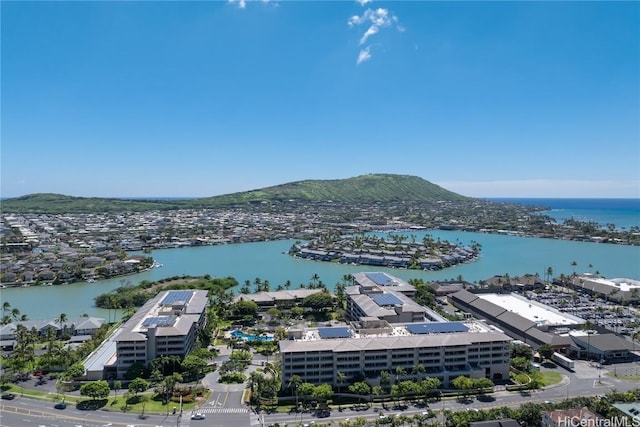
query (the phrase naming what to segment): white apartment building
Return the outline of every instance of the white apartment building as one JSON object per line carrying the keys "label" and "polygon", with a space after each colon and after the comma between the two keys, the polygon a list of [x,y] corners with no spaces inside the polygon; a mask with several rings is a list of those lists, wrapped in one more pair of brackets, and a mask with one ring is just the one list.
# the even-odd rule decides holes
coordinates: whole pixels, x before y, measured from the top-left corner
{"label": "white apartment building", "polygon": [[115,338],[116,352],[115,366],[117,378],[122,378],[130,366],[137,362],[145,364],[163,355],[175,355],[183,357],[190,351],[197,337],[198,330],[204,326],[206,321],[207,291],[197,290],[163,291],[141,307],[131,319],[125,323]]}
{"label": "white apartment building", "polygon": [[403,280],[382,272],[370,272],[366,273],[357,273],[353,275],[354,286],[345,287],[348,320],[356,321],[362,318],[368,318],[372,317],[392,323],[403,323],[422,322],[426,320],[446,321],[447,320],[432,310],[417,303],[412,299],[416,292],[415,287]]}
{"label": "white apartment building", "polygon": [[338,372],[344,373],[349,381],[358,378],[366,378],[371,384],[379,381],[381,371],[387,371],[393,376],[399,367],[407,373],[403,379],[419,379],[420,374],[412,373],[413,368],[419,364],[423,365],[426,371],[422,376],[437,377],[445,387],[456,377],[462,375],[474,378],[486,377],[495,380],[509,379],[510,347],[511,337],[479,323],[443,322],[432,322],[392,325],[374,318],[368,318],[345,327],[331,327],[290,331],[288,340],[280,341],[283,388],[287,385],[293,375],[298,375],[302,380],[316,385],[328,383],[339,387]]}

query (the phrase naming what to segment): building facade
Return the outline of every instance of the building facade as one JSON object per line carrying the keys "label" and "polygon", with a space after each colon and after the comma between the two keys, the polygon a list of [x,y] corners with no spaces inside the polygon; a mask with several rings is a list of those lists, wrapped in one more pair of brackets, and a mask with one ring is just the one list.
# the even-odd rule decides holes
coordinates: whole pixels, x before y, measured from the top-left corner
{"label": "building facade", "polygon": [[193,290],[181,290],[179,291],[164,291],[149,301],[128,320],[117,334],[115,341],[116,352],[115,367],[117,377],[122,378],[129,368],[135,363],[146,364],[160,356],[175,356],[184,357],[192,348],[196,340],[198,331],[205,326],[206,320],[207,291]]}
{"label": "building facade", "polygon": [[[397,372],[405,372],[403,379],[419,379],[426,376],[438,378],[446,387],[455,377],[463,375],[473,378],[486,377],[496,381],[508,379],[511,337],[496,331],[474,331],[458,322],[429,322],[420,324],[404,325],[392,325],[379,331],[369,328],[366,333],[359,333],[351,327],[332,327],[306,330],[291,334],[288,340],[279,341],[280,348],[283,388],[287,385],[292,376],[297,375],[304,381],[317,385],[327,383],[339,387],[338,372],[344,374],[349,382],[362,377],[373,383],[380,380],[381,371],[386,371],[393,375]],[[424,367],[424,372],[417,372],[413,369],[420,364]],[[427,330],[431,328],[436,331],[422,333],[423,325]]]}

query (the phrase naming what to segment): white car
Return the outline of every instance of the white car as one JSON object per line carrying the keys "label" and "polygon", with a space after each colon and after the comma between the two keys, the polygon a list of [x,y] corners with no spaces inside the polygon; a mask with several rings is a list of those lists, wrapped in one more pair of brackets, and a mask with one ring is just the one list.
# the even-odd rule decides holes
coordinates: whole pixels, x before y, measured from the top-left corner
{"label": "white car", "polygon": [[192,420],[203,420],[205,419],[205,415],[201,413],[194,413],[196,414],[192,414],[191,417]]}

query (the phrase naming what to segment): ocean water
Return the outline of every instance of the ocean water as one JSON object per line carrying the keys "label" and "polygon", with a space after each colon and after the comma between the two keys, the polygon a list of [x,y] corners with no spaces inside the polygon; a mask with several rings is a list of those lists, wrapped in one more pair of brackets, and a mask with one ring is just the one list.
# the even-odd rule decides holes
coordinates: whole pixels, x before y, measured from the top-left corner
{"label": "ocean water", "polygon": [[608,224],[614,224],[617,230],[627,230],[634,226],[640,227],[640,198],[632,199],[607,199],[565,198],[493,198],[488,200],[529,205],[549,207],[549,210],[542,212],[561,224],[564,220],[573,218],[582,221],[593,221],[604,227]]}
{"label": "ocean water", "polygon": [[[424,271],[378,268],[367,266],[356,266],[296,259],[285,254],[294,242],[290,240],[159,250],[153,251],[152,256],[164,267],[133,275],[90,283],[79,283],[57,286],[1,289],[0,301],[6,301],[33,319],[51,319],[62,313],[74,318],[85,313],[106,318],[115,313],[95,308],[93,298],[126,283],[136,284],[143,280],[155,281],[172,276],[191,275],[195,276],[208,274],[214,277],[234,276],[239,283],[259,277],[270,281],[272,289],[290,280],[294,289],[301,283],[308,283],[315,273],[332,289],[343,275],[366,271],[385,271],[404,279],[421,278],[427,281],[449,279],[460,276],[472,282],[507,273],[511,276],[537,273],[543,278],[548,267],[553,269],[554,275],[597,271],[606,277],[623,277],[640,279],[640,247],[489,234],[441,230],[411,231],[403,234],[415,234],[418,241],[427,233],[434,237],[465,245],[475,241],[482,245],[481,257],[475,262],[460,265],[440,271]],[[500,199],[498,200],[548,206],[557,219],[571,216],[605,224],[611,222],[620,227],[639,225],[640,200],[598,199]]]}

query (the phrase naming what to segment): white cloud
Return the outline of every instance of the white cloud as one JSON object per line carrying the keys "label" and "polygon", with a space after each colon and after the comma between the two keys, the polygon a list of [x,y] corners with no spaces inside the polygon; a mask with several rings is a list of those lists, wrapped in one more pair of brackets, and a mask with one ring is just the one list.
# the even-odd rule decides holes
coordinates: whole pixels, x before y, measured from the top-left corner
{"label": "white cloud", "polygon": [[[241,9],[245,9],[247,5],[247,3],[252,0],[227,0],[228,4],[237,4],[237,6]],[[272,0],[259,0],[259,2],[265,5],[267,5],[275,7],[279,7],[279,4],[276,2],[272,2]],[[258,2],[258,0],[253,0],[254,4]]]}
{"label": "white cloud", "polygon": [[[355,15],[350,17],[347,22],[350,28],[364,24],[370,24],[359,40],[359,44],[363,45],[368,42],[370,38],[380,32],[381,29],[386,28],[398,23],[398,18],[387,9],[383,8],[371,9],[373,8],[367,8],[362,15]],[[370,45],[360,51],[357,62],[359,64],[371,58]],[[405,31],[404,27],[397,25],[397,29],[400,33]],[[366,4],[370,0],[358,0],[362,5]]]}
{"label": "white cloud", "polygon": [[378,28],[378,27],[372,25],[364,34],[361,38],[359,43],[360,45],[364,44],[369,37],[375,34],[379,31]]}
{"label": "white cloud", "polygon": [[359,64],[368,60],[371,58],[370,49],[370,47],[366,47],[366,48],[360,50],[360,52],[357,60],[357,64]]}
{"label": "white cloud", "polygon": [[372,1],[373,0],[355,0],[363,6]]}
{"label": "white cloud", "polygon": [[358,25],[365,21],[358,15],[353,15],[355,16],[350,17],[348,21],[348,25],[351,27],[355,25]]}
{"label": "white cloud", "polygon": [[237,3],[239,8],[243,9],[246,8],[246,0],[228,0],[228,3],[231,4]]}
{"label": "white cloud", "polygon": [[467,196],[476,197],[530,197],[551,198],[555,197],[574,198],[637,198],[640,193],[640,183],[632,181],[595,180],[563,180],[541,179],[530,179],[526,180],[464,181],[440,181],[435,183],[447,189]]}

